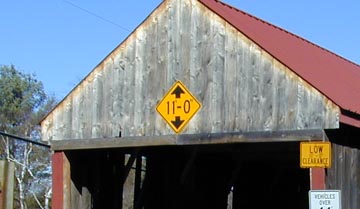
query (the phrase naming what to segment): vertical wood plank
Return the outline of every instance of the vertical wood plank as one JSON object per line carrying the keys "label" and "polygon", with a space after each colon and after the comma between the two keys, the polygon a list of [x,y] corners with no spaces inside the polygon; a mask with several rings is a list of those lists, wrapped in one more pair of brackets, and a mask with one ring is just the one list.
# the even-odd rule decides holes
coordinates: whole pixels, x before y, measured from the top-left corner
{"label": "vertical wood plank", "polygon": [[92,97],[92,89],[93,91],[92,85],[88,84],[88,82],[82,85],[84,85],[82,93],[83,97],[83,103],[81,104],[83,111],[81,119],[81,127],[83,131],[83,136],[86,137],[91,138],[93,120],[92,113],[92,112],[88,110],[92,110],[92,107],[93,103],[90,98]]}
{"label": "vertical wood plank", "polygon": [[[191,8],[189,12],[190,20],[189,32],[188,32],[190,37],[189,42],[189,76],[189,86],[193,94],[196,98],[199,98],[197,85],[198,79],[196,72],[201,71],[201,70],[198,63],[199,55],[197,51],[198,44],[197,31],[199,19],[198,16],[198,9],[195,5],[191,0],[190,5]],[[191,121],[192,122],[188,124],[188,130],[191,132],[195,132],[197,131],[199,127],[198,114],[195,114]]]}
{"label": "vertical wood plank", "polygon": [[122,102],[121,109],[123,114],[121,118],[122,122],[123,134],[125,136],[130,136],[132,135],[130,130],[134,130],[134,106],[135,100],[134,91],[135,71],[136,73],[135,63],[137,62],[136,51],[136,42],[138,38],[142,38],[141,35],[143,34],[139,34],[133,37],[131,42],[126,46],[127,51],[125,54],[126,63],[126,67],[123,73],[122,86],[122,90],[121,94],[123,98],[121,102]]}
{"label": "vertical wood plank", "polygon": [[354,148],[350,148],[349,152],[348,150],[349,158],[350,158],[349,161],[348,167],[350,175],[349,178],[349,184],[348,184],[350,189],[349,194],[350,203],[349,208],[358,208],[359,196],[358,191],[360,186],[357,177],[359,171],[358,164],[358,152],[360,151]]}
{"label": "vertical wood plank", "polygon": [[[203,105],[202,109],[195,115],[194,119],[196,119],[196,127],[192,127],[191,131],[192,130],[207,130],[207,123],[204,119],[204,115],[206,114],[206,109],[208,106],[207,97],[209,90],[207,87],[207,81],[201,78],[206,76],[206,72],[208,69],[206,65],[203,64],[207,61],[203,60],[210,60],[210,51],[204,49],[207,45],[205,44],[208,38],[209,34],[209,24],[205,21],[205,17],[202,14],[203,11],[198,8],[194,6],[193,13],[193,23],[192,27],[193,39],[192,61],[191,76],[193,85],[192,85],[194,93],[192,92]],[[204,27],[200,27],[201,24]]]}
{"label": "vertical wood plank", "polygon": [[202,55],[201,59],[202,61],[201,65],[204,69],[202,77],[207,79],[200,79],[204,81],[203,82],[202,90],[204,93],[203,98],[202,117],[208,116],[202,120],[202,125],[201,130],[204,130],[206,132],[212,132],[213,114],[208,115],[207,113],[211,112],[211,109],[215,106],[213,91],[214,87],[214,83],[212,79],[212,75],[214,68],[214,51],[213,47],[214,39],[214,31],[213,33],[214,28],[208,20],[207,22],[207,17],[206,13],[202,19],[204,26],[203,33],[204,33],[202,37],[203,45],[200,50]]}
{"label": "vertical wood plank", "polygon": [[[161,37],[159,33],[163,28],[156,22],[159,20],[157,17],[153,17],[152,21],[157,24],[152,24],[148,29],[150,35],[146,35],[146,43],[145,47],[146,57],[147,62],[146,66],[149,76],[144,79],[148,79],[146,88],[148,89],[147,94],[149,111],[148,125],[150,134],[158,134],[166,130],[166,125],[163,121],[160,115],[156,114],[155,108],[160,98],[162,98],[163,92],[167,90],[164,86],[168,86],[166,73],[160,73],[165,71],[172,72],[175,70],[169,66],[166,66],[166,62],[162,62],[159,66],[159,58],[162,54],[167,52],[166,48],[164,49],[159,48],[159,41],[166,37]],[[163,47],[165,43],[161,43]]]}
{"label": "vertical wood plank", "polygon": [[224,115],[225,110],[224,105],[226,101],[224,99],[224,85],[225,87],[224,79],[225,57],[225,26],[222,21],[218,23],[214,23],[212,27],[213,35],[213,47],[212,62],[213,64],[211,72],[211,77],[209,78],[212,82],[212,87],[211,91],[212,91],[211,95],[212,109],[217,109],[211,115],[211,132],[221,132],[224,128]]}
{"label": "vertical wood plank", "polygon": [[[236,84],[236,80],[238,79],[237,66],[237,60],[238,42],[238,38],[231,38],[234,36],[226,35],[225,38],[225,45],[224,43],[225,51],[225,55],[224,55],[227,59],[224,60],[225,64],[223,75],[224,79],[223,83],[224,93],[223,91],[224,97],[224,116],[223,120],[224,125],[224,129],[234,129],[236,122],[235,118],[237,110],[237,104],[236,106],[237,101],[236,90],[238,87]],[[235,29],[230,26],[226,24],[226,30],[230,32],[230,34],[236,34]]]}
{"label": "vertical wood plank", "polygon": [[110,127],[112,116],[112,111],[113,95],[113,86],[114,86],[112,78],[113,76],[113,70],[114,68],[113,63],[113,59],[109,59],[108,61],[104,63],[104,67],[103,71],[104,73],[103,78],[105,82],[103,82],[102,95],[103,93],[104,98],[101,110],[101,116],[102,114],[101,123],[102,135],[105,136],[117,136],[117,133],[116,135],[112,135],[111,126]]}
{"label": "vertical wood plank", "polygon": [[[295,114],[299,108],[300,110],[301,104],[306,103],[306,100],[301,101],[304,103],[297,103],[301,100],[297,97],[298,89],[299,85],[300,85],[295,78],[295,76],[292,72],[287,69],[284,68],[285,80],[285,95],[286,109],[280,111],[284,112],[285,119],[285,123],[284,125],[286,129],[293,129],[297,130],[304,129],[308,129],[303,126],[299,126],[296,121],[299,116]],[[305,110],[300,112],[300,113],[306,116],[305,111],[306,113],[306,109],[303,109]],[[307,103],[304,108],[308,108]],[[305,92],[307,91],[304,88]]]}
{"label": "vertical wood plank", "polygon": [[[176,27],[177,21],[176,23],[177,6],[175,1],[171,1],[171,2],[168,6],[166,11],[166,15],[167,19],[164,20],[164,24],[165,28],[164,28],[167,32],[165,37],[159,37],[159,39],[163,38],[166,40],[166,44],[162,43],[161,45],[165,47],[166,45],[166,52],[167,52],[165,56],[167,57],[166,62],[167,60],[166,65],[168,69],[169,70],[165,70],[166,74],[166,81],[167,81],[164,86],[161,87],[165,88],[163,90],[165,94],[166,88],[165,90],[166,86],[170,86],[172,82],[176,79],[176,75],[175,74],[176,70],[175,66],[177,49],[175,44],[176,40]],[[163,54],[159,50],[158,53]],[[160,33],[159,35],[165,35],[161,33]]]}
{"label": "vertical wood plank", "polygon": [[192,22],[191,15],[191,11],[192,9],[190,1],[182,1],[179,5],[179,12],[177,16],[179,17],[178,30],[180,36],[178,41],[179,45],[179,50],[178,55],[179,53],[178,67],[177,71],[179,71],[179,75],[177,79],[181,80],[190,89],[192,89],[192,86],[190,84],[190,65],[191,57],[190,59],[191,53],[191,20]]}
{"label": "vertical wood plank", "polygon": [[248,118],[247,111],[243,111],[247,107],[248,99],[247,94],[243,93],[248,91],[248,72],[246,63],[247,63],[249,53],[248,52],[245,48],[246,43],[243,42],[239,36],[238,40],[237,57],[236,56],[237,67],[236,71],[237,77],[236,84],[237,88],[236,89],[236,97],[235,95],[236,101],[236,106],[235,121],[236,125],[235,126],[235,130],[242,131],[243,131],[247,130]]}
{"label": "vertical wood plank", "polygon": [[120,84],[123,83],[124,77],[124,72],[127,66],[127,62],[122,51],[115,56],[115,64],[113,76],[113,81],[114,85],[112,86],[113,90],[113,96],[114,100],[112,103],[113,116],[111,121],[112,123],[112,131],[114,136],[119,136],[119,132],[124,128],[123,120],[122,122],[123,116],[123,107],[122,109],[124,99],[122,94],[119,92],[122,92],[123,87],[124,86]]}
{"label": "vertical wood plank", "polygon": [[261,63],[261,68],[262,80],[261,78],[262,83],[260,87],[260,105],[262,106],[259,119],[259,125],[263,130],[268,131],[273,129],[274,128],[273,123],[274,123],[273,114],[273,105],[272,101],[274,100],[272,92],[273,86],[273,70],[271,64],[268,60],[264,59]]}
{"label": "vertical wood plank", "polygon": [[92,93],[92,97],[97,98],[93,100],[92,109],[92,122],[91,137],[93,138],[102,137],[101,130],[101,121],[102,113],[101,109],[103,104],[103,96],[102,91],[103,87],[102,84],[104,81],[102,80],[103,76],[103,72],[99,70],[95,73],[93,83]]}
{"label": "vertical wood plank", "polygon": [[276,90],[276,102],[277,100],[276,106],[279,108],[276,108],[280,111],[277,111],[278,115],[276,117],[277,127],[284,127],[286,130],[287,126],[286,119],[287,106],[286,83],[286,76],[284,72],[280,71],[279,72],[276,77],[277,77],[277,88],[275,88]]}
{"label": "vertical wood plank", "polygon": [[252,108],[248,108],[249,129],[251,130],[255,127],[259,127],[259,120],[258,115],[259,117],[259,111],[261,111],[260,100],[260,88],[261,84],[260,65],[259,59],[260,57],[260,53],[261,53],[258,47],[254,44],[252,44],[249,50],[250,54],[249,67],[248,72],[249,70],[249,75],[248,79],[249,84],[248,95],[248,106],[246,107],[250,107]]}
{"label": "vertical wood plank", "polygon": [[145,73],[144,69],[143,71],[143,67],[145,64],[145,59],[146,55],[144,53],[144,49],[143,45],[145,44],[146,39],[142,36],[138,36],[135,43],[135,56],[134,73],[133,71],[134,77],[134,82],[133,80],[134,85],[132,87],[134,90],[133,94],[134,102],[134,108],[133,123],[133,128],[134,132],[139,133],[136,135],[144,135],[144,129],[143,131],[144,121],[144,98],[145,92],[141,91],[143,90],[142,86],[144,82],[144,78],[143,73]]}
{"label": "vertical wood plank", "polygon": [[155,124],[149,122],[149,121],[153,121],[149,118],[154,115],[151,113],[152,109],[152,99],[154,98],[151,98],[150,89],[147,87],[151,85],[150,76],[151,68],[150,70],[148,51],[149,46],[148,37],[144,37],[142,45],[142,49],[138,49],[140,50],[144,53],[142,56],[142,60],[143,66],[139,67],[138,71],[139,70],[143,71],[142,74],[141,80],[142,80],[141,86],[141,90],[143,93],[142,98],[143,96],[143,104],[142,104],[144,109],[143,111],[144,117],[143,115],[144,120],[143,125],[143,135],[152,135],[153,133],[154,128],[149,128]]}
{"label": "vertical wood plank", "polygon": [[[72,112],[70,117],[72,118],[71,130],[70,134],[70,138],[81,138],[80,133],[81,129],[80,128],[81,126],[79,122],[80,122],[79,117],[80,119],[80,114],[79,116],[80,110],[78,109],[80,109],[79,105],[81,97],[73,97],[72,104],[71,106]],[[73,130],[72,128],[75,127],[79,127],[79,129]]]}

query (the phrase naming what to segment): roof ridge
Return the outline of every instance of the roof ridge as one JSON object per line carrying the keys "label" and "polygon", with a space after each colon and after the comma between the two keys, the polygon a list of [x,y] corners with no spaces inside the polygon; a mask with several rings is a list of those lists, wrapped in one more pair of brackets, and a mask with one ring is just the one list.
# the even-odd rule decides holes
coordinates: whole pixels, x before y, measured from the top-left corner
{"label": "roof ridge", "polygon": [[229,8],[241,13],[265,24],[269,25],[269,26],[286,33],[294,37],[322,50],[339,58],[355,66],[360,68],[360,64],[358,64],[337,54],[331,51],[330,50],[320,46],[302,37],[291,32],[280,27],[270,23],[262,19],[248,13],[244,11],[234,7],[220,0],[214,0],[214,1],[222,4],[225,6],[229,7]]}

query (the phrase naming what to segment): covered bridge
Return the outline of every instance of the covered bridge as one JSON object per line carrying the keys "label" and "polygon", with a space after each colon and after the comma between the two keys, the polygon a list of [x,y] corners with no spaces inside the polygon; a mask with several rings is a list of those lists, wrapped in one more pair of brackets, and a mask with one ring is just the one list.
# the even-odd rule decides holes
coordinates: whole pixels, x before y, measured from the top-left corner
{"label": "covered bridge", "polygon": [[[360,66],[345,59],[298,36],[219,1],[211,0],[165,0],[148,17],[85,78],[41,122],[43,139],[49,142],[53,150],[53,208],[97,209],[102,208],[144,208],[148,209],[187,208],[205,209],[250,208],[304,209],[309,207],[308,194],[309,189],[341,189],[343,209],[360,209],[360,128]],[[170,123],[183,121],[180,117],[171,119],[169,124],[157,111],[157,107],[172,86],[179,80],[199,103],[199,110],[192,115],[178,133],[174,132]],[[330,141],[332,148],[332,168],[299,168],[299,144],[304,141]],[[183,104],[186,112],[194,106],[190,102]],[[174,105],[165,114],[175,110],[179,107]]]}

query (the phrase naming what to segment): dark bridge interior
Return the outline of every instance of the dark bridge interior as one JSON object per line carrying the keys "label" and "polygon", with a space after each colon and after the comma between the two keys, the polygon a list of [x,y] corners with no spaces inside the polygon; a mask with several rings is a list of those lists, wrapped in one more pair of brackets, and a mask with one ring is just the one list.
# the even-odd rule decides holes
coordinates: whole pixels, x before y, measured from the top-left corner
{"label": "dark bridge interior", "polygon": [[177,209],[263,209],[267,208],[286,209],[308,209],[309,173],[308,169],[299,169],[299,142],[273,143],[250,143],[219,145],[178,146],[165,146],[157,147],[97,150],[77,151],[68,151],[67,155],[71,164],[72,194],[72,208],[113,208]]}

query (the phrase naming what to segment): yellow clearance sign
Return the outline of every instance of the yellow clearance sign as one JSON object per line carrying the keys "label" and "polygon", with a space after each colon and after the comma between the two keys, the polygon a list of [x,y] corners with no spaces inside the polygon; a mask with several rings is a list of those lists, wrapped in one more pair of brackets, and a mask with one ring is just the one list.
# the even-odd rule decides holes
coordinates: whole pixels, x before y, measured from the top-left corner
{"label": "yellow clearance sign", "polygon": [[185,86],[184,84],[179,81],[177,81],[170,89],[157,106],[156,110],[170,126],[176,133],[179,133],[186,125],[194,115],[201,107],[201,105],[198,101],[190,92]]}
{"label": "yellow clearance sign", "polygon": [[331,143],[329,142],[301,142],[300,147],[300,167],[303,168],[330,168],[331,166]]}

